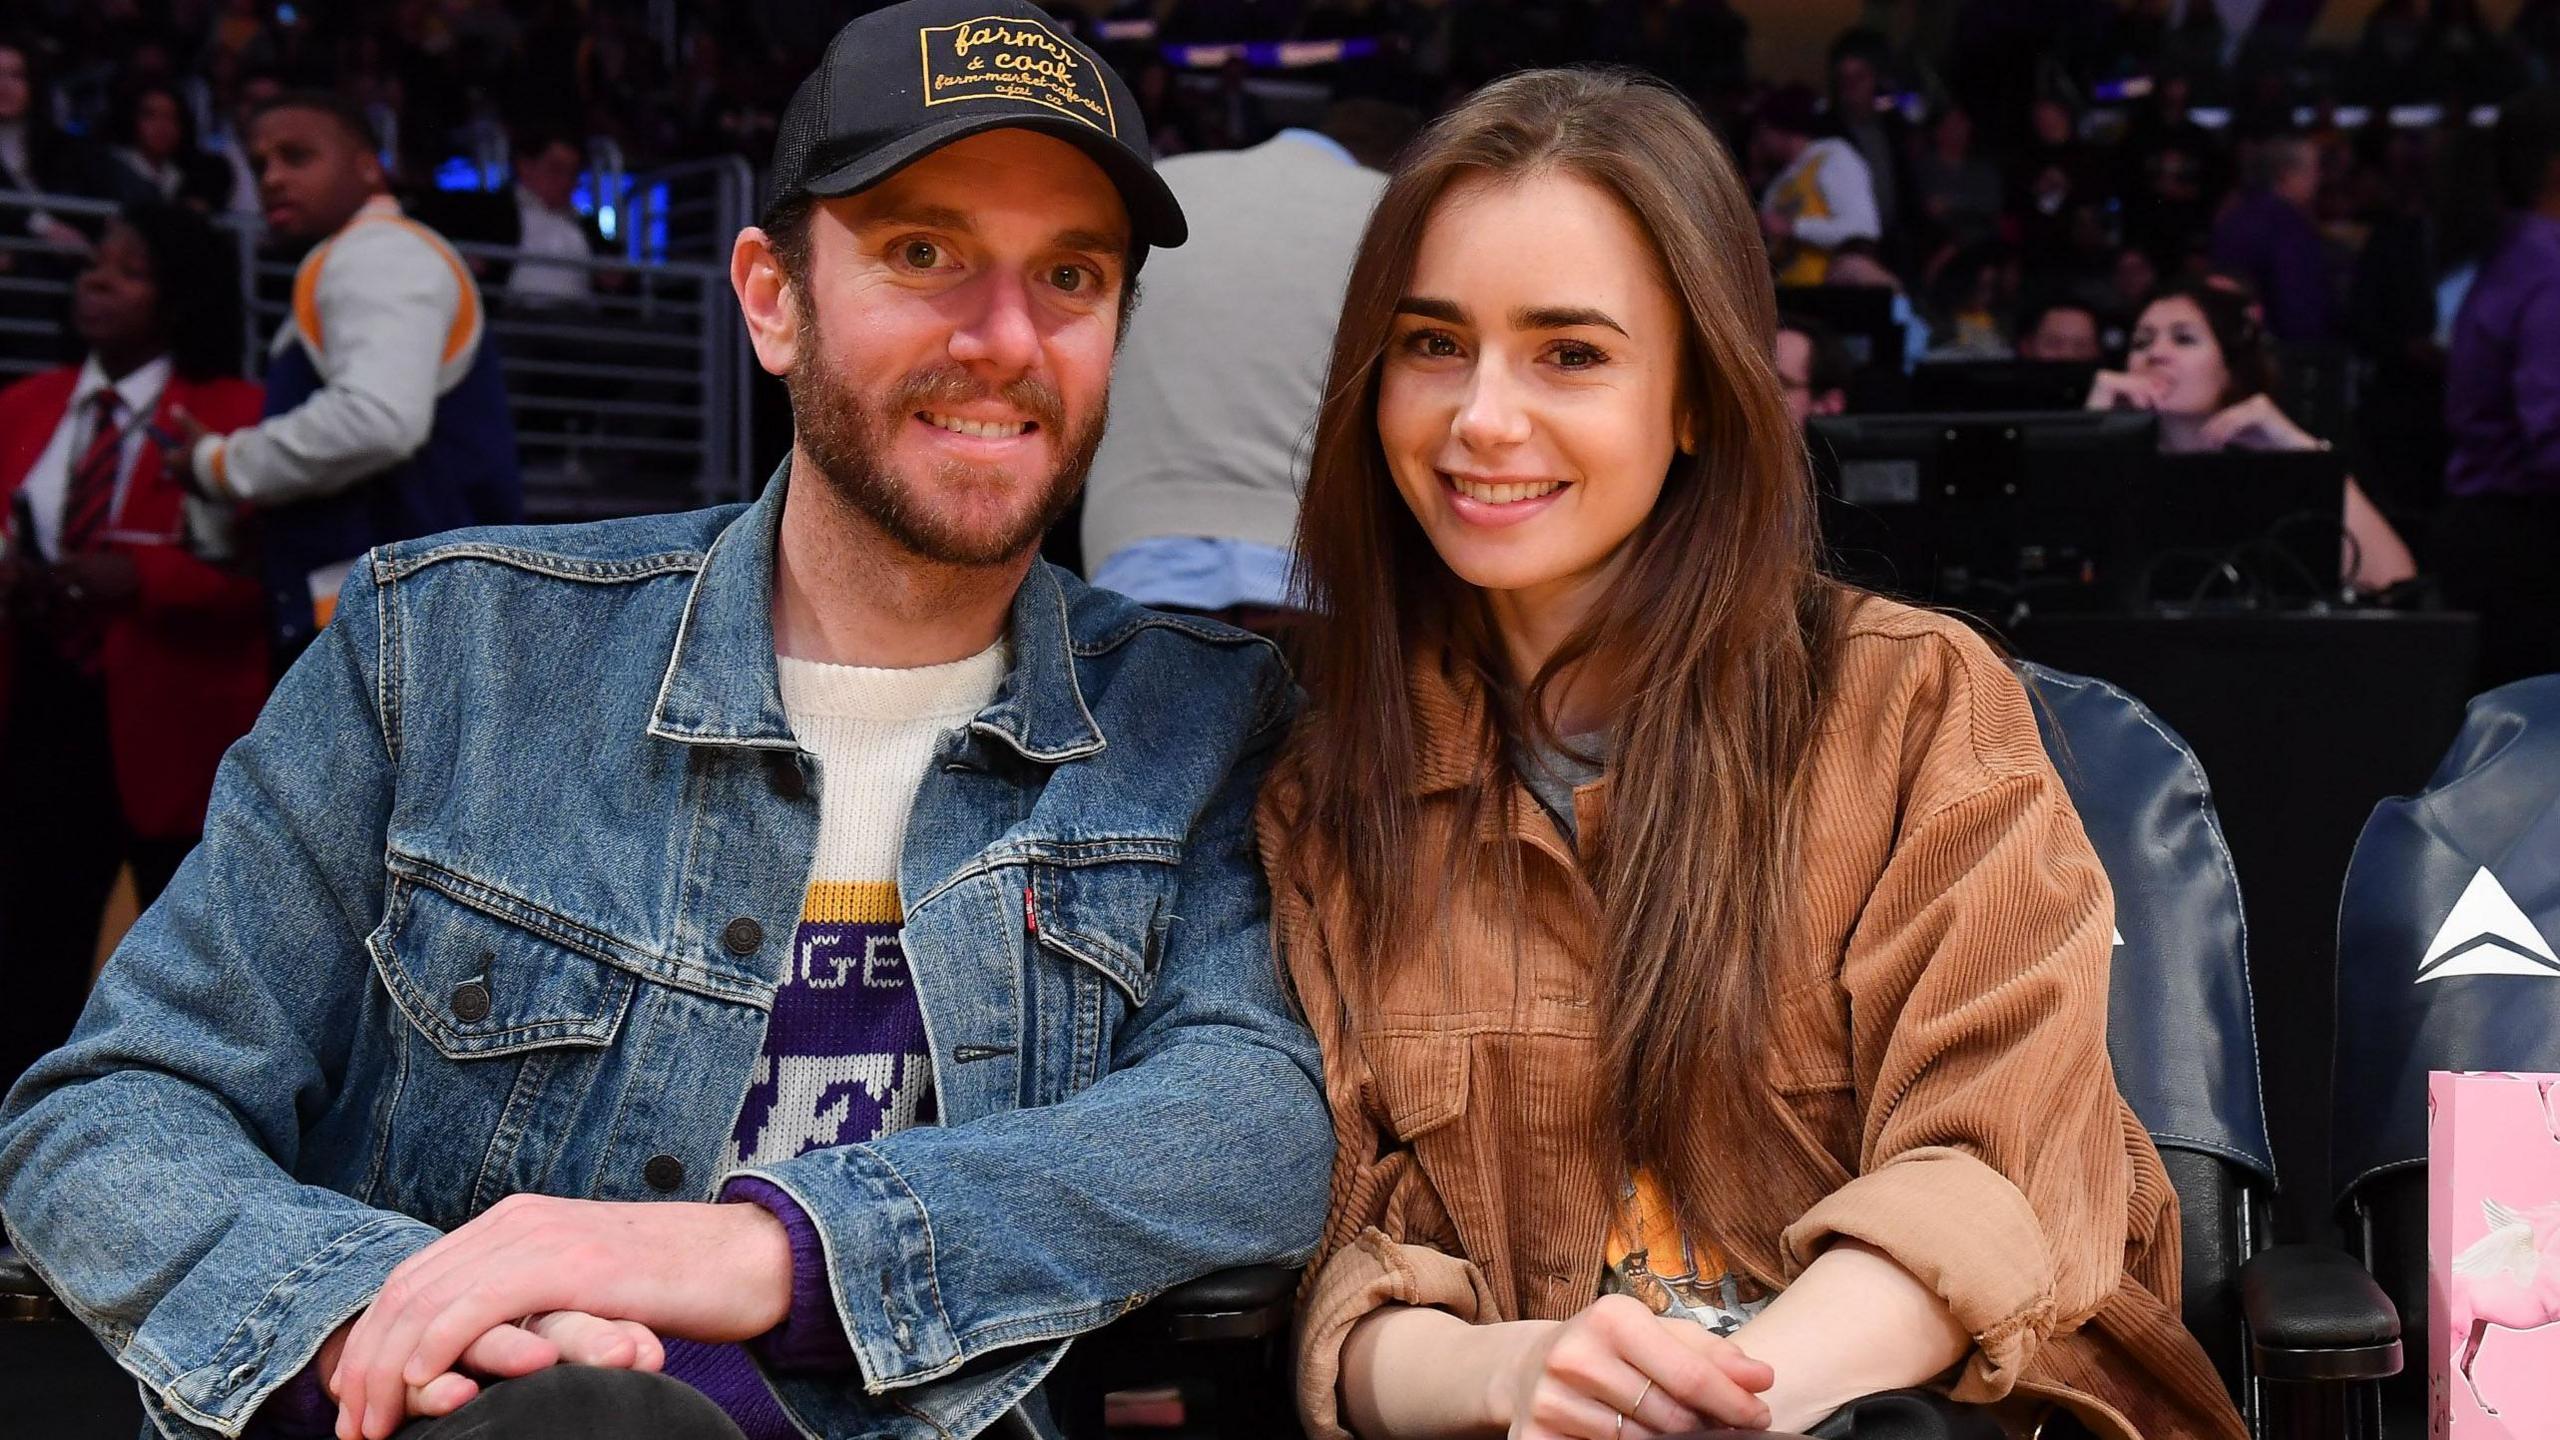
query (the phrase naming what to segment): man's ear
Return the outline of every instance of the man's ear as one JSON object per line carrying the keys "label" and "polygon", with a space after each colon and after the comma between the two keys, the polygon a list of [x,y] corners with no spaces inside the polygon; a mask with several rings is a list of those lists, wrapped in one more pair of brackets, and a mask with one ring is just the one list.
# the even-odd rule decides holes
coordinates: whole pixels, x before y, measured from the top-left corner
{"label": "man's ear", "polygon": [[799,313],[786,272],[765,231],[751,225],[740,231],[733,245],[730,277],[758,362],[770,375],[787,376],[795,362],[799,336]]}

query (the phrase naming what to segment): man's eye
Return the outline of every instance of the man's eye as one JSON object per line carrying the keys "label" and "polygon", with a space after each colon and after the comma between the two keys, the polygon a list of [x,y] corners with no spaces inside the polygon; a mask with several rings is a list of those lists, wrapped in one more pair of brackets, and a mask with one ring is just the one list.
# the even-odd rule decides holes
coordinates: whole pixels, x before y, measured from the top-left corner
{"label": "man's eye", "polygon": [[1062,292],[1071,294],[1080,292],[1087,288],[1091,278],[1083,267],[1074,265],[1060,265],[1053,270],[1051,280],[1053,285]]}
{"label": "man's eye", "polygon": [[918,269],[931,269],[936,267],[942,258],[942,252],[933,242],[922,240],[910,240],[901,245],[901,258],[909,265]]}

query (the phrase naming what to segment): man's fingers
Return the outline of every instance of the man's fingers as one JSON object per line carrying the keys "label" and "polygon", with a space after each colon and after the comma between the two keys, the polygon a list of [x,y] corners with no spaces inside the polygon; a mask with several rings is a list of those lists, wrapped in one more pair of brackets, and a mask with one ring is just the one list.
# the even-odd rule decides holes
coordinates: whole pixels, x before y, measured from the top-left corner
{"label": "man's fingers", "polygon": [[506,1324],[491,1328],[465,1349],[458,1366],[473,1373],[502,1378],[514,1378],[544,1369],[572,1358],[556,1337],[541,1332],[539,1328]]}
{"label": "man's fingers", "polygon": [[650,1335],[646,1328],[620,1321],[606,1319],[583,1312],[563,1310],[532,1317],[528,1328],[557,1346],[559,1357],[565,1363],[612,1368],[637,1368],[642,1354],[641,1337]]}
{"label": "man's fingers", "polygon": [[409,1408],[411,1415],[420,1418],[436,1418],[450,1414],[477,1396],[480,1387],[471,1377],[455,1373],[448,1373],[431,1380],[427,1386],[414,1388],[410,1391]]}
{"label": "man's fingers", "polygon": [[633,1332],[636,1356],[631,1368],[652,1372],[662,1371],[666,1358],[662,1340],[651,1328],[638,1322],[625,1320],[614,1322]]}

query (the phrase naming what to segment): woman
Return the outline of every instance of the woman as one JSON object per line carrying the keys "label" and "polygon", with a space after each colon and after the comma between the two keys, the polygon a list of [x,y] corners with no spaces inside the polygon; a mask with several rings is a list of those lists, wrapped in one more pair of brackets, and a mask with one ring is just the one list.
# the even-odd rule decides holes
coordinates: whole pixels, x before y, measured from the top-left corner
{"label": "woman", "polygon": [[261,389],[234,377],[243,342],[232,245],[192,212],[155,204],[129,207],[107,227],[74,292],[72,325],[88,352],[83,363],[33,375],[0,392],[0,506],[7,516],[0,588],[0,815],[42,817],[42,823],[0,826],[0,929],[6,929],[12,1002],[0,1008],[0,1085],[67,1034],[81,1006],[103,905],[120,866],[131,865],[142,904],[157,896],[200,833],[217,760],[256,717],[267,678],[261,585],[193,558],[181,545],[183,491],[163,469],[155,437],[180,407],[215,430],[237,429],[259,419]]}
{"label": "woman", "polygon": [[[2329,449],[2328,443],[2309,434],[2282,412],[2269,393],[2274,370],[2260,323],[2253,317],[2248,296],[2227,281],[2201,280],[2174,284],[2158,292],[2142,310],[2133,333],[2126,371],[2102,371],[2092,384],[2087,407],[2145,409],[2158,414],[2161,450],[2173,454],[2219,451],[2228,448],[2288,451]],[[2351,476],[2345,481],[2341,574],[2356,589],[2374,593],[2412,578],[2418,573],[2411,550]]]}
{"label": "woman", "polygon": [[179,202],[208,213],[227,199],[228,176],[219,162],[198,147],[193,117],[175,86],[145,81],[120,95],[112,127],[113,143],[109,152],[118,167],[121,187],[135,199]]}
{"label": "woman", "polygon": [[2212,1368],[2176,1320],[2175,1208],[2156,1154],[2114,1089],[2103,1036],[2111,898],[2011,674],[1960,624],[1844,590],[1817,574],[1812,486],[1770,357],[1775,313],[1752,203],[1697,113],[1654,83],[1592,71],[1534,71],[1488,86],[1409,147],[1374,212],[1351,274],[1300,524],[1304,577],[1327,624],[1309,627],[1303,672],[1313,702],[1267,791],[1259,826],[1285,962],[1323,1046],[1339,1144],[1331,1214],[1301,1312],[1300,1405],[1318,1440],[1488,1434],[1642,1440],[1711,1423],[1803,1427],[1860,1395],[1933,1383],[2022,1427],[2152,1440],[2242,1433]]}

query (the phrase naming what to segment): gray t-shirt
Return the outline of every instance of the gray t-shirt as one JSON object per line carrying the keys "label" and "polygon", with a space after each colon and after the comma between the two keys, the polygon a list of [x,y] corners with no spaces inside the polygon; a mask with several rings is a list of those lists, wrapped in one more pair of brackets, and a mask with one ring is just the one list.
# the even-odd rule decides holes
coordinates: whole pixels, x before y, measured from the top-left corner
{"label": "gray t-shirt", "polygon": [[1579,846],[1573,791],[1604,774],[1608,758],[1609,736],[1605,730],[1563,737],[1561,749],[1522,744],[1516,748],[1515,762],[1527,788],[1554,819],[1569,843]]}

